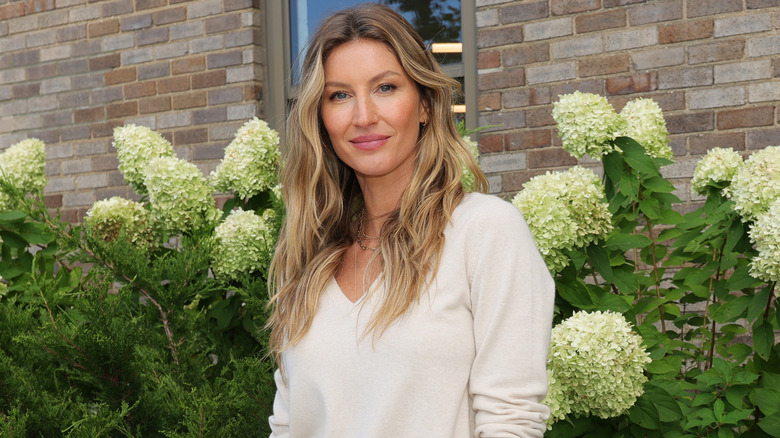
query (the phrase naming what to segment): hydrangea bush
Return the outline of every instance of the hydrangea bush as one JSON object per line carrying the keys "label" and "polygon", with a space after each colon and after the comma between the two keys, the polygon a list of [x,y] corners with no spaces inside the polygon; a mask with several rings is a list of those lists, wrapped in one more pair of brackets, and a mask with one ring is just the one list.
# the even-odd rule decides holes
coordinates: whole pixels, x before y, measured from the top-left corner
{"label": "hydrangea bush", "polygon": [[213,253],[213,270],[218,277],[224,277],[230,279],[236,279],[245,274],[256,272],[267,272],[274,251],[278,229],[277,213],[273,210],[267,210],[260,216],[251,211],[245,211],[239,208],[230,212],[229,216],[215,229],[215,237],[216,243]]}
{"label": "hydrangea bush", "polygon": [[145,209],[143,205],[137,202],[119,197],[112,198],[95,202],[87,212],[84,221],[84,232],[98,241],[110,243],[119,237],[122,232],[126,233],[126,237],[129,241],[140,249],[146,249],[155,243],[155,236],[152,217],[149,211]]}
{"label": "hydrangea bush", "polygon": [[[632,100],[617,115],[604,97],[577,92],[561,97],[552,111],[565,149],[578,158],[586,154],[600,160],[604,173],[601,181],[591,172],[574,170],[538,176],[527,182],[513,201],[523,213],[556,281],[556,319],[549,360],[548,437],[629,436],[655,437],[738,436],[780,436],[780,350],[775,335],[780,328],[780,314],[777,310],[777,282],[780,271],[780,196],[780,146],[771,147],[753,153],[744,162],[740,154],[728,149],[712,149],[698,164],[691,182],[692,191],[705,197],[699,208],[682,215],[677,209],[676,187],[663,177],[659,168],[672,162],[665,124],[657,104],[645,99]],[[593,232],[578,242],[576,230],[586,230],[569,210],[577,211]]]}
{"label": "hydrangea bush", "polygon": [[[27,139],[11,146],[0,154],[0,176],[22,193],[35,193],[43,189],[46,184],[45,169],[46,155],[44,143],[37,139]],[[0,189],[0,211],[14,208],[17,202],[11,196]]]}

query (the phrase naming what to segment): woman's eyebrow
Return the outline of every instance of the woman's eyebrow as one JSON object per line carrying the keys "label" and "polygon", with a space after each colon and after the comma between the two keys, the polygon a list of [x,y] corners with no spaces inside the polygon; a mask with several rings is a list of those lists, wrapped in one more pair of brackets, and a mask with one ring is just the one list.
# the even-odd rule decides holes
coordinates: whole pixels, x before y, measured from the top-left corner
{"label": "woman's eyebrow", "polygon": [[[381,72],[376,75],[369,80],[369,82],[376,82],[391,76],[401,76],[401,74],[393,70],[388,70]],[[351,85],[346,83],[335,81],[328,81],[323,85],[326,87],[347,88]]]}

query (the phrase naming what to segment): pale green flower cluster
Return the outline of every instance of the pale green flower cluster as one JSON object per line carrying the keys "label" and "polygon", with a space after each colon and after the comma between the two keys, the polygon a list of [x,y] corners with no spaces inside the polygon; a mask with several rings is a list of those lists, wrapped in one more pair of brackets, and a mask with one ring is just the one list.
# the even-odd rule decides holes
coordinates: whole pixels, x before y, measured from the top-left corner
{"label": "pale green flower cluster", "polygon": [[[475,189],[475,177],[468,168],[464,165],[462,174],[461,183],[465,192],[473,192]],[[475,160],[479,160],[479,147],[476,141],[472,140],[470,136],[464,136],[463,139],[468,148]]]}
{"label": "pale green flower cluster", "polygon": [[119,197],[112,198],[95,202],[87,212],[84,221],[85,232],[97,239],[107,242],[113,242],[119,235],[124,230],[129,241],[141,248],[149,248],[154,242],[154,235],[151,214],[142,204]]}
{"label": "pale green flower cluster", "polygon": [[542,402],[550,408],[550,416],[546,422],[548,430],[552,428],[552,424],[559,420],[564,419],[571,411],[570,402],[566,399],[566,395],[560,381],[558,381],[555,377],[552,369],[548,368],[547,370],[548,384],[548,391],[546,396]]}
{"label": "pale green flower cluster", "polygon": [[[7,285],[3,282],[3,278],[4,277],[0,276],[0,297],[1,297],[7,294],[8,289]],[[0,243],[2,243],[2,240],[0,240]]]}
{"label": "pale green flower cluster", "polygon": [[232,191],[243,198],[250,197],[274,186],[278,181],[277,168],[280,158],[278,133],[269,127],[266,122],[256,117],[246,123],[236,132],[234,140],[226,147],[224,158],[209,178],[215,189],[223,192]]}
{"label": "pale green flower cluster", "polygon": [[534,237],[536,243],[552,275],[566,267],[569,261],[564,251],[578,247],[583,247],[605,236],[612,228],[612,217],[608,210],[608,205],[604,200],[604,189],[597,175],[590,170],[575,165],[567,171],[536,176],[524,184],[524,188],[511,201],[523,214]]}
{"label": "pale green flower cluster", "polygon": [[[15,188],[21,192],[27,193],[36,192],[42,189],[47,183],[45,172],[46,153],[44,142],[33,138],[24,140],[9,147],[0,156],[0,177],[2,177]],[[0,191],[0,211],[11,209],[15,207],[16,203],[9,195]]]}
{"label": "pale green flower cluster", "polygon": [[[548,366],[554,378],[552,405],[559,404],[554,415],[559,417],[566,411],[579,415],[594,415],[601,418],[618,416],[626,412],[643,392],[643,384],[648,380],[644,374],[645,366],[652,361],[641,344],[641,337],[634,332],[621,314],[609,311],[576,313],[552,329],[551,346],[548,358]],[[563,391],[563,398],[555,392]]]}
{"label": "pale green flower cluster", "polygon": [[267,271],[274,250],[276,235],[276,214],[274,210],[268,209],[260,216],[251,211],[236,209],[215,229],[215,239],[216,243],[212,255],[213,262],[212,267],[215,274],[218,278],[236,279],[243,273],[248,273],[256,271]]}
{"label": "pale green flower cluster", "polygon": [[160,226],[163,231],[170,232],[175,234],[192,232],[202,228],[216,223],[221,216],[220,212],[216,209],[211,188],[199,169],[192,163],[173,157],[159,157],[151,160],[144,171],[144,184],[148,191],[149,198],[153,220]]}
{"label": "pale green flower cluster", "polygon": [[744,222],[755,220],[758,216],[769,210],[769,206],[780,196],[780,146],[772,146],[752,154],[739,169],[733,178],[728,193],[729,197],[735,202],[734,210],[741,215]]}
{"label": "pale green flower cluster", "polygon": [[576,91],[573,93],[560,96],[559,101],[554,104],[552,115],[556,122],[564,149],[576,158],[581,158],[585,153],[596,159],[613,150],[612,141],[616,138],[617,134],[625,129],[626,125],[624,118],[617,114],[612,106],[605,97],[594,94]]}
{"label": "pale green flower cluster", "polygon": [[620,113],[621,117],[626,121],[627,127],[616,135],[629,137],[635,140],[643,146],[650,157],[673,159],[673,152],[668,143],[668,132],[661,108],[652,99],[640,98],[628,102]]}
{"label": "pale green flower cluster", "polygon": [[780,281],[780,198],[777,198],[766,212],[758,216],[756,220],[751,227],[749,233],[752,242],[756,244],[758,255],[753,258],[750,265],[750,274],[754,277],[769,282],[775,282]]}
{"label": "pale green flower cluster", "polygon": [[171,144],[159,134],[146,127],[130,124],[125,126],[115,128],[113,146],[117,149],[118,167],[125,180],[137,193],[142,195],[147,194],[147,189],[144,185],[144,173],[146,166],[156,157],[175,157]]}
{"label": "pale green flower cluster", "polygon": [[691,182],[691,191],[696,194],[706,195],[708,183],[730,183],[743,163],[743,160],[740,154],[729,148],[712,148],[697,164]]}

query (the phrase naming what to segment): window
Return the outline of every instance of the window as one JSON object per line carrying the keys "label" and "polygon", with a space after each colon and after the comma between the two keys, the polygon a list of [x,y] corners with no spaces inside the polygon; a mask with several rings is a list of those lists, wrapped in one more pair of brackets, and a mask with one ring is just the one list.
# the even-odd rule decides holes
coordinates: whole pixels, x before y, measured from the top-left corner
{"label": "window", "polygon": [[[376,0],[393,8],[404,16],[419,32],[446,71],[461,82],[463,90],[455,109],[466,121],[467,128],[476,127],[477,112],[476,105],[477,96],[476,85],[476,40],[474,0]],[[267,121],[273,125],[280,127],[284,118],[287,98],[291,95],[292,86],[298,76],[297,58],[319,21],[333,11],[361,3],[366,0],[284,0],[266,2],[266,26],[267,77],[263,87]],[[284,83],[284,87],[276,85]]]}

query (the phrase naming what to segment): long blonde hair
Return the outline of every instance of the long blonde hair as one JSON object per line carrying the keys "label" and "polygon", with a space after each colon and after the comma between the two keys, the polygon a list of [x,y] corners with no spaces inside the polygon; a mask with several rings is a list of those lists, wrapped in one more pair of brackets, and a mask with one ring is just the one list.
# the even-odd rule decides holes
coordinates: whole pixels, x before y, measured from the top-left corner
{"label": "long blonde hair", "polygon": [[270,352],[278,359],[282,351],[297,344],[308,331],[319,304],[321,293],[332,279],[347,248],[353,244],[352,223],[363,202],[359,185],[353,171],[338,158],[331,144],[320,115],[320,107],[324,85],[324,62],[335,47],[359,39],[370,39],[385,43],[393,50],[403,68],[417,85],[424,105],[429,115],[428,123],[421,129],[413,176],[400,201],[400,208],[389,216],[383,227],[378,253],[381,266],[380,281],[385,280],[386,294],[366,330],[379,335],[418,301],[427,283],[438,268],[438,256],[444,244],[444,229],[464,193],[460,183],[463,163],[475,175],[477,190],[485,191],[487,181],[458,133],[451,108],[453,90],[460,85],[442,70],[417,33],[403,17],[388,7],[376,4],[365,4],[338,12],[323,21],[313,37],[304,59],[299,92],[289,115],[283,153],[282,192],[287,212],[271,267],[269,286],[273,311],[268,322],[271,329]]}

